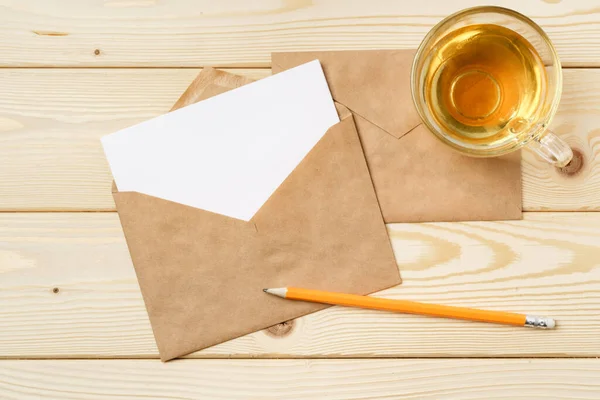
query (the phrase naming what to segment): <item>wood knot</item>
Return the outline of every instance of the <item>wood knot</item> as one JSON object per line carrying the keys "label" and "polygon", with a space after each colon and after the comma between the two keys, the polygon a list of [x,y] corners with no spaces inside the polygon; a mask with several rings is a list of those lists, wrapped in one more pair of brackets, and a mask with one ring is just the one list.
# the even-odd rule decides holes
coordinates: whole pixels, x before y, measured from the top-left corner
{"label": "wood knot", "polygon": [[60,290],[58,287],[56,287],[52,289],[52,291],[54,294],[58,294]]}
{"label": "wood knot", "polygon": [[583,169],[584,163],[584,157],[581,151],[576,149],[572,149],[573,153],[573,157],[571,161],[565,166],[558,169],[560,173],[569,176],[573,176],[579,173]]}
{"label": "wood knot", "polygon": [[33,30],[32,32],[37,35],[40,36],[56,36],[58,37],[63,36],[67,36],[70,34],[66,32],[51,31],[37,30]]}
{"label": "wood knot", "polygon": [[272,337],[281,338],[287,336],[292,333],[295,324],[294,320],[289,320],[270,327],[264,330],[267,335]]}
{"label": "wood knot", "polygon": [[95,49],[94,53],[97,57],[98,56],[101,54],[101,51],[98,49]]}

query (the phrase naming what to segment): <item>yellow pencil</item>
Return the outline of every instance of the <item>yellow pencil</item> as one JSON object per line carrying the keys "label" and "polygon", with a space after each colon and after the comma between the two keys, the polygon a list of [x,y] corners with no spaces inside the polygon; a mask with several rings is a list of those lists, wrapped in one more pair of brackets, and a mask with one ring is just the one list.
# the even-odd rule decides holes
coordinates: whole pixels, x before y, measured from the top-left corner
{"label": "yellow pencil", "polygon": [[448,306],[422,303],[403,300],[395,300],[314,290],[289,287],[287,288],[277,288],[263,289],[266,293],[287,299],[363,308],[397,312],[432,316],[511,325],[549,329],[555,328],[556,324],[552,318],[497,311],[482,310],[463,307]]}

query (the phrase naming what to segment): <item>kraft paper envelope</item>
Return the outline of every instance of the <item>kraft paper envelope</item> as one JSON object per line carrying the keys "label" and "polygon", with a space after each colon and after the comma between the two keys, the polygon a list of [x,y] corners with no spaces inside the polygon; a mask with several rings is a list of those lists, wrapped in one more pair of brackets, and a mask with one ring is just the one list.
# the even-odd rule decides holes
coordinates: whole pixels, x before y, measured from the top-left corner
{"label": "kraft paper envelope", "polygon": [[272,53],[272,72],[277,73],[314,59],[320,60],[331,92],[335,101],[347,107],[354,115],[355,122],[384,219],[387,223],[400,222],[456,221],[481,220],[509,220],[522,218],[520,153],[514,153],[506,157],[482,159],[464,156],[449,148],[433,136],[421,122],[412,102],[410,87],[410,73],[414,50],[375,50],[371,51],[339,51],[280,53]]}
{"label": "kraft paper envelope", "polygon": [[[400,277],[363,154],[351,113],[342,106],[337,106],[341,121],[330,129],[249,222],[243,221],[134,192],[118,192],[113,185],[114,198],[161,357],[164,361],[325,308],[318,304],[286,301],[263,293],[262,288],[291,285],[344,292],[368,294],[400,283]],[[209,69],[201,73],[193,91],[186,95],[193,102],[228,89],[210,83],[216,82],[229,88],[243,85],[247,80]],[[188,99],[181,100],[176,104],[186,104]]]}

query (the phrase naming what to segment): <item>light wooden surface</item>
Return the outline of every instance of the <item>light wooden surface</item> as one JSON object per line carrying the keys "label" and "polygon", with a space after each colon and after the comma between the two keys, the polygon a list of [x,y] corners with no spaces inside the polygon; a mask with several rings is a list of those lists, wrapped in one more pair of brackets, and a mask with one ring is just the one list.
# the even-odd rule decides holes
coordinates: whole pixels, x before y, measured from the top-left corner
{"label": "light wooden surface", "polygon": [[[100,145],[99,137],[168,111],[199,71],[195,69],[0,69],[0,135],[0,210],[11,211],[45,211],[115,210],[110,188],[112,179]],[[559,111],[551,127],[583,155],[583,166],[575,175],[567,175],[545,164],[529,151],[524,152],[523,175],[523,206],[526,211],[557,211],[600,210],[600,173],[598,155],[600,151],[600,69],[573,69],[565,71],[565,89]],[[230,71],[257,79],[270,75],[270,69],[235,69]]]}
{"label": "light wooden surface", "polygon": [[64,67],[149,66],[269,66],[271,51],[311,50],[328,49],[415,48],[429,29],[447,15],[464,8],[485,4],[496,4],[515,9],[530,16],[545,29],[554,42],[565,66],[600,65],[600,9],[596,0],[494,0],[483,2],[475,0],[442,1],[438,0],[229,0],[225,1],[203,0],[64,0],[54,1],[32,0],[1,0],[0,7],[3,22],[0,28],[1,66],[60,66]]}
{"label": "light wooden surface", "polygon": [[582,399],[596,400],[600,387],[600,364],[593,360],[562,360],[558,362],[550,360],[393,360],[180,360],[165,365],[151,360],[93,361],[64,360],[60,361],[0,361],[0,391],[6,400],[46,399],[74,400],[115,398],[164,399],[327,399],[331,400],[374,399],[438,399],[442,398],[465,399]]}
{"label": "light wooden surface", "polygon": [[439,1],[335,0],[56,0],[0,0],[0,399],[166,399],[306,398],[351,399],[600,398],[600,212],[600,148],[600,69],[600,16],[600,6],[595,0],[499,0],[491,2],[524,12],[540,24],[553,40],[566,67],[562,103],[551,128],[571,144],[579,159],[563,172],[546,165],[529,152],[523,152],[523,207],[528,210],[523,221],[389,225],[388,229],[404,282],[379,296],[548,315],[559,320],[556,331],[542,331],[335,307],[210,348],[167,364],[161,364],[117,216],[114,211],[110,190],[111,178],[98,141],[101,136],[167,111],[204,65],[233,67],[231,71],[258,79],[269,75],[271,51],[414,48],[432,25],[451,12],[480,3],[474,0]]}
{"label": "light wooden surface", "polygon": [[[389,225],[389,232],[404,282],[401,286],[381,292],[382,296],[428,302],[553,316],[560,326],[553,332],[336,307],[295,320],[291,326],[266,332],[259,332],[195,353],[192,357],[360,357],[512,356],[599,357],[600,351],[600,213],[527,213],[524,221]],[[0,280],[6,290],[0,291],[0,354],[9,357],[131,357],[158,358],[157,351],[117,216],[113,213],[12,213],[0,215],[0,264],[6,268],[0,271]]]}

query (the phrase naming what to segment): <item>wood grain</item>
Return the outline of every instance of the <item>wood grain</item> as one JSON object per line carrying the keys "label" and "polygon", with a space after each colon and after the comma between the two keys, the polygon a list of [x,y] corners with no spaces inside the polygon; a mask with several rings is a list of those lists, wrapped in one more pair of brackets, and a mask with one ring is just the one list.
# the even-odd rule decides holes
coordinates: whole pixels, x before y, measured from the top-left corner
{"label": "wood grain", "polygon": [[61,360],[0,361],[0,397],[7,400],[43,399],[80,400],[115,398],[124,399],[259,399],[327,399],[331,400],[384,399],[438,399],[442,398],[479,399],[597,399],[600,395],[600,360],[420,360],[180,360],[165,364],[150,360]]}
{"label": "wood grain", "polygon": [[[600,357],[600,213],[526,213],[524,221],[414,224],[390,224],[389,231],[404,283],[398,287],[382,292],[381,296],[452,305],[547,315],[558,319],[558,329],[546,331],[336,307],[298,319],[283,327],[255,333],[196,353],[191,357],[488,357],[492,356],[521,357],[531,356],[580,357]],[[116,213],[3,213],[0,220],[0,357],[19,358],[135,357],[154,358],[158,356],[145,310]]]}
{"label": "wood grain", "polygon": [[[135,69],[0,69],[0,149],[0,211],[44,211],[115,210],[110,188],[112,179],[99,142],[101,136],[163,113],[169,109],[197,74],[199,70]],[[551,211],[600,210],[600,165],[598,161],[600,150],[600,70],[565,70],[565,90],[559,112],[552,125],[553,129],[583,154],[583,165],[579,171],[571,175],[565,174],[541,162],[530,152],[524,152],[523,175],[523,202],[525,210],[538,211]],[[268,76],[271,71],[262,69],[249,69],[233,71],[255,79]]]}
{"label": "wood grain", "polygon": [[[464,8],[481,5],[478,0],[458,0],[452,1],[424,0],[415,2],[380,0],[363,1],[299,0],[256,0],[250,1],[174,0],[167,2],[155,0],[119,0],[93,1],[63,0],[59,3],[33,0],[1,0],[0,5],[0,49],[2,66],[59,66],[66,67],[175,66],[269,66],[271,51],[368,49],[377,48],[415,48],[430,29],[445,16]],[[565,66],[600,66],[600,9],[596,2],[588,0],[557,1],[553,0],[522,1],[518,0],[493,0],[485,3],[512,8],[528,15],[543,27],[554,42]]]}
{"label": "wood grain", "polygon": [[551,168],[531,151],[526,149],[523,153],[523,209],[529,211],[600,211],[600,114],[599,99],[595,99],[594,91],[600,91],[600,70],[564,70],[564,87],[559,110],[550,126],[551,130],[566,141],[573,148],[577,158],[571,167],[562,170]]}

